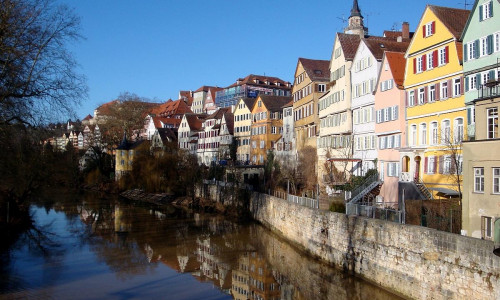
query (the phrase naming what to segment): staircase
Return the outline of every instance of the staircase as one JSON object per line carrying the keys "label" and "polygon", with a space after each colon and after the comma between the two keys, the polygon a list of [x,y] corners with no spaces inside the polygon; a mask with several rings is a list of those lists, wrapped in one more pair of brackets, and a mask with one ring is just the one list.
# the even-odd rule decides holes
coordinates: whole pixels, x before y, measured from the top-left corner
{"label": "staircase", "polygon": [[373,195],[375,196],[379,194],[381,186],[383,182],[379,179],[379,177],[378,173],[369,177],[359,186],[356,189],[352,191],[351,196],[351,197],[348,202],[350,204],[354,204],[365,198],[365,196]]}
{"label": "staircase", "polygon": [[426,200],[433,200],[433,196],[432,194],[421,180],[415,177],[414,182],[417,188]]}

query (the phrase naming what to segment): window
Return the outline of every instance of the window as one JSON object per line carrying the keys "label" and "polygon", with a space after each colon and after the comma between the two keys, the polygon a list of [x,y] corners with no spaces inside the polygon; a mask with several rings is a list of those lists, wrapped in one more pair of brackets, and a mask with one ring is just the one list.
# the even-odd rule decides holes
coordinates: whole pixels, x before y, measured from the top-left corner
{"label": "window", "polygon": [[487,37],[483,37],[481,38],[480,39],[480,51],[479,55],[482,56],[480,57],[488,55],[488,41]]}
{"label": "window", "polygon": [[489,139],[498,138],[498,109],[496,108],[488,108],[487,111],[487,138]]}
{"label": "window", "polygon": [[435,85],[430,85],[428,88],[428,95],[429,93],[428,98],[429,96],[428,101],[429,102],[434,102],[436,98],[436,94]]}
{"label": "window", "polygon": [[446,64],[447,60],[447,49],[445,46],[444,48],[440,48],[439,51],[438,61],[438,65],[441,66],[445,64]]}
{"label": "window", "polygon": [[498,32],[494,34],[494,51],[496,52],[500,51],[500,32]]}
{"label": "window", "polygon": [[456,97],[460,95],[461,95],[461,82],[460,78],[455,78],[453,81],[453,88],[454,88],[453,92],[453,96]]}
{"label": "window", "polygon": [[408,104],[410,107],[415,105],[415,91],[410,91],[409,94],[408,102],[409,102]]}
{"label": "window", "polygon": [[492,239],[492,217],[482,216],[481,219],[481,235],[482,239],[488,239],[488,240]]}
{"label": "window", "polygon": [[476,51],[476,45],[475,41],[473,41],[468,43],[465,49],[466,49],[467,53],[467,60],[471,60],[475,59]]}
{"label": "window", "polygon": [[423,38],[433,35],[435,32],[435,21],[428,23],[423,26]]}
{"label": "window", "polygon": [[416,72],[419,73],[420,73],[424,71],[424,67],[423,56],[420,56],[416,58]]}
{"label": "window", "polygon": [[476,168],[474,168],[474,192],[479,193],[484,193],[484,168],[480,167]]}
{"label": "window", "polygon": [[426,123],[422,123],[421,125],[420,123],[420,144],[422,145],[426,145],[427,143],[427,128]]}
{"label": "window", "polygon": [[399,175],[399,164],[396,162],[391,162],[387,163],[387,175],[390,177],[398,177]]}
{"label": "window", "polygon": [[398,116],[398,106],[393,106],[392,109],[392,120],[397,120]]}
{"label": "window", "polygon": [[413,146],[417,145],[417,126],[418,125],[414,124],[412,125],[411,126],[411,145]]}
{"label": "window", "polygon": [[494,168],[492,169],[493,173],[493,193],[498,194],[500,194],[500,168]]}
{"label": "window", "polygon": [[428,172],[426,173],[430,174],[434,174],[435,172],[435,167],[436,165],[435,160],[435,156],[429,156],[428,159],[428,164],[427,168]]}
{"label": "window", "polygon": [[325,89],[326,85],[324,84],[318,84],[318,92],[325,92]]}
{"label": "window", "polygon": [[477,89],[477,77],[475,74],[467,77],[468,83],[468,91]]}
{"label": "window", "polygon": [[446,174],[450,174],[451,168],[451,158],[450,156],[446,156],[445,158],[444,156],[443,169],[443,173]]}
{"label": "window", "polygon": [[446,144],[450,142],[450,132],[451,134],[450,121],[448,120],[444,120],[442,123],[442,139],[441,143],[444,144]]}
{"label": "window", "polygon": [[479,6],[479,15],[480,21],[482,21],[491,18],[493,14],[492,13],[492,1],[490,1]]}
{"label": "window", "polygon": [[260,147],[262,150],[265,146],[265,142],[266,141],[262,140],[260,142]]}
{"label": "window", "polygon": [[433,68],[434,66],[434,57],[433,53],[435,52],[432,52],[427,54],[427,64],[426,69],[428,70]]}
{"label": "window", "polygon": [[464,134],[464,122],[462,118],[459,118],[455,119],[455,124],[454,129],[455,133],[454,142],[462,142]]}
{"label": "window", "polygon": [[436,122],[432,122],[430,126],[430,132],[431,136],[430,139],[430,143],[433,145],[437,145],[438,143],[438,135],[439,137],[438,130],[438,123]]}
{"label": "window", "polygon": [[425,88],[420,88],[418,91],[418,101],[419,105],[421,105],[425,103]]}
{"label": "window", "polygon": [[448,84],[445,80],[445,82],[441,82],[441,85],[440,83],[441,90],[440,95],[441,99],[447,99],[448,97]]}

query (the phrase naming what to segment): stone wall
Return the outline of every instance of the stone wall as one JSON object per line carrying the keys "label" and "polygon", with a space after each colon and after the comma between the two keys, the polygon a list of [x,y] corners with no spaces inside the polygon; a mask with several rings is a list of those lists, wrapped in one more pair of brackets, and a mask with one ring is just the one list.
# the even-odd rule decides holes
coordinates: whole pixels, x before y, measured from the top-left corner
{"label": "stone wall", "polygon": [[406,297],[417,299],[500,299],[500,257],[494,256],[492,242],[457,235],[417,226],[399,224],[329,212],[309,209],[268,195],[254,193],[251,198],[250,209],[254,218],[292,243],[314,256],[359,275],[366,279]]}

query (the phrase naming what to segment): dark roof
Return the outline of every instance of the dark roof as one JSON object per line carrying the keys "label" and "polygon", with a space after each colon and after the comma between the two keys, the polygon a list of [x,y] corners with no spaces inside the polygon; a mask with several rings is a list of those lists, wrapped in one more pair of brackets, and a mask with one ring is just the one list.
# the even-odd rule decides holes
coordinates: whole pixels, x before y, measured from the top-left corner
{"label": "dark roof", "polygon": [[194,93],[204,91],[204,92],[208,92],[210,88],[218,88],[220,87],[208,86],[204,86],[206,85],[202,86],[196,90],[195,89]]}
{"label": "dark roof", "polygon": [[177,130],[176,130],[172,128],[158,128],[157,130],[160,137],[163,142],[168,141],[177,141]]}
{"label": "dark roof", "polygon": [[325,60],[318,60],[303,58],[299,58],[298,60],[302,65],[306,72],[309,78],[313,81],[329,81],[330,75],[329,66],[331,61]]}
{"label": "dark roof", "polygon": [[224,107],[226,108],[221,108],[216,111],[207,117],[206,119],[221,119],[224,114],[228,112],[230,112],[231,108],[229,107]]}
{"label": "dark roof", "polygon": [[350,17],[357,16],[361,17],[362,18],[363,18],[361,14],[360,8],[359,7],[358,2],[359,1],[355,0],[353,2],[352,10],[351,8],[351,13]]}
{"label": "dark roof", "polygon": [[293,107],[293,103],[294,103],[292,99],[291,101],[282,106],[282,108]]}
{"label": "dark roof", "polygon": [[400,36],[402,39],[402,41],[410,41],[414,34],[414,32],[409,32],[409,38],[405,39],[402,38],[404,32],[400,31],[384,31],[383,33],[383,37],[395,40],[397,40]]}
{"label": "dark roof", "polygon": [[469,10],[437,6],[433,5],[428,5],[429,8],[449,30],[453,34],[456,39],[460,39],[461,36],[467,22],[470,12]]}
{"label": "dark roof", "polygon": [[234,131],[234,114],[229,111],[228,112],[224,114],[226,122],[226,125],[230,134],[233,135]]}
{"label": "dark roof", "polygon": [[207,116],[204,114],[185,114],[186,119],[191,130],[201,130],[203,122]]}
{"label": "dark roof", "polygon": [[382,37],[371,37],[367,38],[362,38],[367,46],[376,59],[380,61],[382,58],[385,51],[402,52],[406,52],[409,45],[409,41],[403,42],[398,42],[391,39],[386,38]]}
{"label": "dark roof", "polygon": [[243,101],[248,108],[250,110],[251,110],[256,100],[256,98],[242,98]]}
{"label": "dark roof", "polygon": [[82,120],[84,121],[93,119],[93,117],[89,114]]}
{"label": "dark roof", "polygon": [[360,42],[360,36],[356,34],[351,34],[337,33],[338,39],[341,45],[344,56],[346,60],[351,61],[352,61],[354,57]]}
{"label": "dark roof", "polygon": [[[259,86],[276,88],[278,83],[280,84],[279,88],[282,89],[291,89],[291,87],[290,82],[287,82],[279,78],[275,77],[258,75],[251,74],[243,78],[239,78],[236,83],[234,83],[226,88],[229,88],[244,85]],[[256,79],[259,82],[255,82]],[[268,82],[269,84],[265,83]]]}
{"label": "dark roof", "polygon": [[285,105],[290,102],[294,98],[287,96],[282,96],[262,95],[258,95],[260,96],[256,99],[261,99],[268,111],[273,112],[281,111],[284,105]]}

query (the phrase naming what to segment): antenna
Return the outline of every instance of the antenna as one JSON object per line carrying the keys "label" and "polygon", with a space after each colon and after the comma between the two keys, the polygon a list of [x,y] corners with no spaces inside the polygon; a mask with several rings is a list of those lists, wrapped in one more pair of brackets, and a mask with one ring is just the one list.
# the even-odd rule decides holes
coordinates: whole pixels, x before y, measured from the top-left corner
{"label": "antenna", "polygon": [[465,2],[461,2],[458,4],[462,4],[464,5],[464,9],[469,9],[466,7],[474,5],[472,3],[468,3],[468,1],[466,0],[463,1]]}

